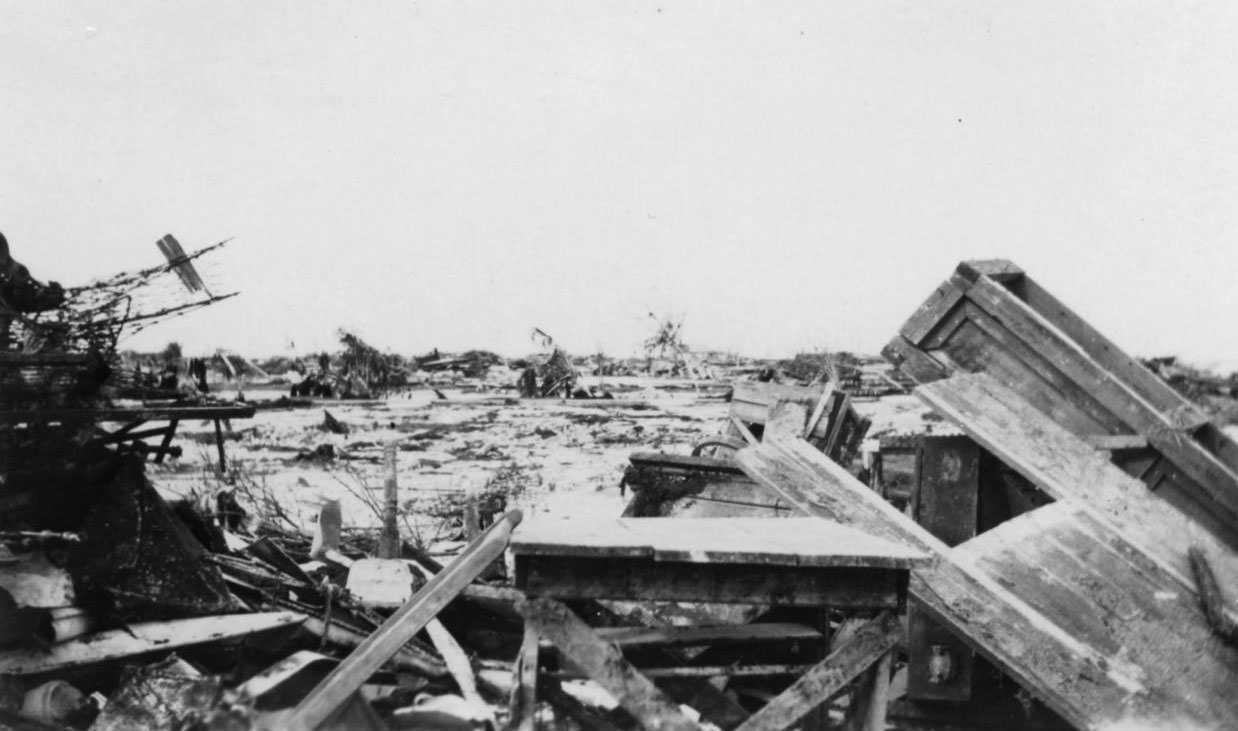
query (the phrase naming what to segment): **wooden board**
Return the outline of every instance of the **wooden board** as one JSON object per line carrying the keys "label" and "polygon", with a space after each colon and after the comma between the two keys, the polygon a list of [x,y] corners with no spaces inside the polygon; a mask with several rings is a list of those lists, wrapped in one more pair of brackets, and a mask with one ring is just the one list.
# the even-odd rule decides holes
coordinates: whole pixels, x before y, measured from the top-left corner
{"label": "wooden board", "polygon": [[[936,619],[1079,729],[1111,729],[1135,726],[1153,728],[1227,728],[1236,714],[1231,704],[1238,696],[1231,692],[1229,697],[1180,696],[1153,685],[1142,669],[1119,660],[1046,617],[999,576],[991,575],[964,553],[956,554],[841,468],[802,442],[775,439],[737,453],[736,461],[753,479],[770,486],[805,513],[847,522],[869,533],[904,542],[939,557],[934,567],[913,569],[909,594]],[[1179,666],[1197,660],[1187,653],[1173,659]]]}
{"label": "wooden board", "polygon": [[858,608],[897,608],[905,598],[906,569],[854,567],[830,567],[719,563],[693,563],[658,561],[652,559],[542,555],[516,555],[516,585],[529,596],[646,601],[656,600],[775,605],[784,606]]}
{"label": "wooden board", "polygon": [[683,713],[674,701],[631,665],[614,646],[599,639],[585,623],[566,606],[552,599],[542,598],[520,602],[518,609],[537,633],[548,638],[560,652],[615,698],[619,704],[646,728],[661,731],[696,731],[701,728]]}
{"label": "wooden board", "polygon": [[715,458],[670,454],[659,452],[634,452],[629,457],[630,462],[633,466],[655,468],[671,472],[696,473],[742,474],[741,470],[728,460],[723,460]]}
{"label": "wooden board", "polygon": [[1238,445],[1208,423],[1201,412],[1009,262],[967,262],[915,312],[884,352],[910,376],[922,384],[958,372],[985,372],[1021,394],[1029,403],[1078,436],[1143,436],[1162,462],[1139,473],[1146,484],[1232,546],[1238,549]]}
{"label": "wooden board", "polygon": [[225,615],[131,624],[122,629],[104,631],[37,649],[10,650],[0,653],[0,674],[25,675],[67,671],[100,663],[198,644],[242,638],[256,633],[295,626],[304,620],[304,616],[294,612],[266,612],[257,614]]}
{"label": "wooden board", "polygon": [[731,400],[730,414],[746,424],[764,424],[771,405],[779,401],[790,401],[803,404],[807,410],[811,411],[819,399],[823,390],[821,386],[807,387],[785,384],[739,381],[734,384]]}
{"label": "wooden board", "polygon": [[1075,502],[1060,502],[1026,513],[976,537],[953,551],[954,560],[967,562],[1003,583],[1043,617],[1108,657],[1109,666],[1138,684],[1139,703],[1166,718],[1175,718],[1177,728],[1217,728],[1230,725],[1238,714],[1238,651],[1214,637],[1195,594]]}
{"label": "wooden board", "polygon": [[616,627],[598,628],[594,630],[602,639],[622,647],[646,645],[675,646],[744,644],[758,642],[797,640],[820,640],[824,637],[819,630],[808,625],[793,623],[756,622],[726,625],[704,625],[656,627]]}
{"label": "wooden board", "polygon": [[1018,393],[1004,386],[987,374],[963,374],[916,388],[916,395],[966,432],[973,439],[1054,499],[1078,501],[1186,586],[1194,586],[1186,552],[1192,546],[1199,546],[1211,563],[1222,586],[1238,588],[1238,555],[1208,530],[1145,488],[1144,484],[1112,464],[1105,455],[1092,448],[1027,403]]}
{"label": "wooden board", "polygon": [[928,557],[922,552],[868,534],[838,522],[805,517],[784,519],[773,525],[764,518],[619,518],[583,521],[576,518],[539,517],[530,519],[513,533],[511,548],[514,555],[645,558],[658,562],[748,564],[798,566],[908,568],[928,563]]}

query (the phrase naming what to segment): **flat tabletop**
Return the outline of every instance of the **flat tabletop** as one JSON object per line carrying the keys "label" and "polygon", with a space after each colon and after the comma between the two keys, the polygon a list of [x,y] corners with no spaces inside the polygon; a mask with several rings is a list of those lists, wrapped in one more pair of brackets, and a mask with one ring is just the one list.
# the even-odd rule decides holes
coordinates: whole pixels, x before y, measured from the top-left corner
{"label": "flat tabletop", "polygon": [[585,519],[570,517],[530,516],[513,533],[509,547],[516,556],[546,556],[649,559],[660,562],[754,564],[825,567],[861,567],[908,569],[931,565],[934,559],[926,553],[827,519],[807,517],[787,518],[638,518]]}

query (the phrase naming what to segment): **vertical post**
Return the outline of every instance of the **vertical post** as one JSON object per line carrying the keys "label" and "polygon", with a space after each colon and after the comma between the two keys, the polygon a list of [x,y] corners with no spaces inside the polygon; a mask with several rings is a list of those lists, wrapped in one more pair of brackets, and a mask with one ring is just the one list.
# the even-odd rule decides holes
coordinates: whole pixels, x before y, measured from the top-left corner
{"label": "vertical post", "polygon": [[536,731],[537,689],[539,662],[539,634],[531,623],[526,622],[521,650],[514,669],[514,679],[510,708],[510,727],[515,731]]}
{"label": "vertical post", "polygon": [[464,503],[462,513],[462,518],[465,540],[472,541],[481,533],[481,524],[478,492],[474,482],[470,480],[464,486]]}
{"label": "vertical post", "polygon": [[887,652],[870,668],[864,674],[855,693],[844,729],[848,731],[885,731],[887,710],[889,699],[890,674],[892,662],[892,653]]}
{"label": "vertical post", "polygon": [[384,461],[386,474],[384,484],[384,503],[383,524],[377,551],[379,558],[399,558],[401,554],[401,543],[397,524],[398,504],[397,451],[395,442],[391,441],[384,446]]}
{"label": "vertical post", "polygon": [[[214,421],[214,425],[219,462],[220,474],[227,474],[227,469],[223,436],[220,419],[216,418]],[[176,425],[176,421],[172,421],[171,430],[175,431]]]}

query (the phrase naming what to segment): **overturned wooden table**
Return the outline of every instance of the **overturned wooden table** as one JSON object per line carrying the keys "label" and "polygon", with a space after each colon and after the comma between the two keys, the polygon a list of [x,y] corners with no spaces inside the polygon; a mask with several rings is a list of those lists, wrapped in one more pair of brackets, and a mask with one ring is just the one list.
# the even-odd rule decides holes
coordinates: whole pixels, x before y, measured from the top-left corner
{"label": "overturned wooden table", "polygon": [[[695,729],[700,728],[652,680],[628,662],[606,632],[595,630],[560,600],[595,599],[702,602],[853,610],[876,615],[835,647],[823,661],[809,667],[787,689],[741,723],[728,725],[746,731],[782,729],[798,722],[862,674],[866,675],[850,710],[856,728],[883,728],[890,656],[902,630],[895,616],[905,603],[910,569],[931,564],[928,554],[829,520],[814,518],[620,518],[600,520],[531,518],[513,534],[511,548],[516,564],[516,584],[528,598],[520,607],[526,621],[526,635],[520,662],[523,728],[531,728],[536,697],[538,638],[547,638],[565,659],[609,692],[640,723],[650,729]],[[660,627],[667,645],[677,644],[676,634],[689,634],[699,644],[756,633],[752,624],[717,627]]]}

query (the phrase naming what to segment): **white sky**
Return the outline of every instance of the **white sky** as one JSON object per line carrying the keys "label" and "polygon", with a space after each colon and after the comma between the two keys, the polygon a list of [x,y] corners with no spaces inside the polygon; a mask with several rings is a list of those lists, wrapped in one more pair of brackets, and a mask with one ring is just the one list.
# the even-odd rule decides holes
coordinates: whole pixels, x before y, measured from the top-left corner
{"label": "white sky", "polygon": [[514,355],[531,351],[530,328],[548,329],[571,351],[629,355],[651,330],[647,312],[683,316],[688,344],[771,356],[824,347],[876,352],[960,259],[1008,257],[1130,352],[1238,361],[1238,82],[1238,4],[1027,2],[377,2],[37,2],[7,2],[0,12],[0,229],[35,275],[67,284],[159,262],[155,239],[171,231],[188,249],[237,235],[217,261],[220,282],[242,297],[147,332],[127,344],[139,348],[178,339],[192,352],[226,346],[254,355],[335,347],[334,331],[349,326],[380,347],[405,353],[483,347]]}

